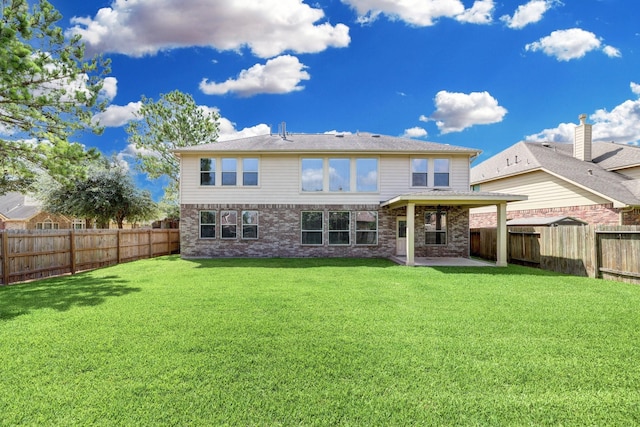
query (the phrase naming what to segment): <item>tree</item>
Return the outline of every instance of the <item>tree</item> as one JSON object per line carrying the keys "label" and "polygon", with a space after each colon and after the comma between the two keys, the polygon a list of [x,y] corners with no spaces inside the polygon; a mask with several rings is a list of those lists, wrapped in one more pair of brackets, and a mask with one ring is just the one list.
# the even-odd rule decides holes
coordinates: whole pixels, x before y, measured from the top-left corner
{"label": "tree", "polygon": [[137,115],[140,120],[130,122],[127,128],[130,142],[139,150],[138,159],[140,160],[139,169],[147,174],[152,180],[165,176],[169,178],[167,199],[172,190],[171,185],[176,186],[179,179],[179,161],[171,151],[177,148],[216,142],[218,137],[218,124],[219,116],[215,111],[207,110],[197,105],[191,95],[176,90],[166,94],[162,94],[158,101],[142,96],[142,105]]}
{"label": "tree", "polygon": [[98,58],[84,61],[84,46],[79,35],[66,40],[62,30],[55,23],[61,19],[61,15],[47,0],[37,0],[31,10],[27,0],[0,0],[2,16],[0,23],[0,193],[23,190],[33,184],[38,175],[45,172],[61,183],[84,171],[83,160],[95,158],[99,153],[94,150],[85,151],[82,145],[68,141],[72,135],[82,129],[90,129],[98,133],[102,130],[91,121],[94,114],[105,107],[105,100],[101,101],[102,75],[108,72],[108,62]]}
{"label": "tree", "polygon": [[123,228],[123,223],[126,219],[131,222],[152,219],[158,214],[157,206],[148,191],[142,191],[136,188],[131,177],[123,167],[117,164],[104,160],[91,166],[86,179],[79,179],[70,184],[53,186],[42,192],[43,206],[44,210],[54,213],[95,220],[99,224],[108,225],[110,221],[114,221],[118,224],[118,228]]}

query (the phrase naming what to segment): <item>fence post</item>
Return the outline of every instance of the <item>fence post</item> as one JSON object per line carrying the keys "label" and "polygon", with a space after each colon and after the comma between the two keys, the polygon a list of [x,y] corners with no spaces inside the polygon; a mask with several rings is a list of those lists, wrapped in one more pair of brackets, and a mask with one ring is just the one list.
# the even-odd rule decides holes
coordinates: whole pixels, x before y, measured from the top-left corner
{"label": "fence post", "polygon": [[9,271],[9,253],[8,247],[9,249],[8,238],[8,233],[6,230],[1,233],[0,234],[2,237],[2,248],[1,246],[2,254],[2,261],[3,281],[3,285],[8,285],[9,283],[10,272]]}
{"label": "fence post", "polygon": [[600,243],[601,234],[599,234],[596,226],[593,226],[592,231],[591,231],[594,235],[594,247],[595,252],[594,257],[594,276],[596,279],[600,278],[601,251],[601,241]]}
{"label": "fence post", "polygon": [[75,230],[71,228],[70,233],[70,263],[71,275],[75,274],[76,270],[75,251]]}
{"label": "fence post", "polygon": [[153,230],[151,229],[148,230],[149,240],[149,258],[153,258],[153,243],[152,239],[153,235]]}
{"label": "fence post", "polygon": [[121,262],[121,229],[118,229],[116,235],[116,247],[117,255],[116,253],[117,264],[120,264]]}

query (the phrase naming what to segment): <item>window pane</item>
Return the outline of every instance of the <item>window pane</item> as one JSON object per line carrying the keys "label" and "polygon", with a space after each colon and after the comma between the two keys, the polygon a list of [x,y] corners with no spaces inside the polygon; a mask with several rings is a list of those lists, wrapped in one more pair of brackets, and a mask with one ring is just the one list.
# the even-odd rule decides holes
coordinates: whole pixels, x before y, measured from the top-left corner
{"label": "window pane", "polygon": [[349,230],[349,212],[329,212],[329,231],[342,230]]}
{"label": "window pane", "polygon": [[417,187],[426,187],[427,185],[427,173],[413,173],[412,176],[412,186]]}
{"label": "window pane", "polygon": [[377,244],[377,231],[363,232],[365,231],[360,231],[356,232],[356,245],[373,245]]}
{"label": "window pane", "polygon": [[442,245],[446,244],[446,212],[443,211],[425,212],[425,243],[428,245]]}
{"label": "window pane", "polygon": [[215,159],[209,158],[201,158],[200,161],[200,168],[201,172],[211,172],[215,171]]}
{"label": "window pane", "polygon": [[434,186],[449,186],[449,159],[434,159]]}
{"label": "window pane", "polygon": [[200,211],[200,238],[216,238],[215,234],[216,212],[214,211]]}
{"label": "window pane", "polygon": [[350,159],[329,159],[329,191],[350,191]]}
{"label": "window pane", "polygon": [[302,182],[301,185],[302,191],[323,191],[323,159],[302,159],[301,164],[302,173],[301,178]]}
{"label": "window pane", "polygon": [[314,211],[312,212],[302,212],[302,230],[322,230],[322,224],[323,216],[321,211]]}
{"label": "window pane", "polygon": [[258,211],[242,211],[242,224],[243,222],[242,231],[242,239],[258,239]]}
{"label": "window pane", "polygon": [[427,159],[412,159],[412,172],[416,173],[427,173],[427,163],[428,165]]}
{"label": "window pane", "polygon": [[301,213],[301,241],[303,245],[323,245],[323,211],[309,211]]}
{"label": "window pane", "polygon": [[305,245],[322,245],[323,242],[322,237],[322,232],[303,232],[302,235],[302,244]]}
{"label": "window pane", "polygon": [[350,242],[350,212],[329,212],[329,245],[348,245]]}
{"label": "window pane", "polygon": [[243,186],[258,186],[258,158],[244,158],[243,161]]}
{"label": "window pane", "polygon": [[237,232],[237,211],[221,211],[221,238],[229,238],[231,239],[236,238]]}
{"label": "window pane", "polygon": [[357,175],[356,191],[361,192],[374,192],[378,190],[378,163],[377,159],[356,159],[356,177]]}
{"label": "window pane", "polygon": [[215,185],[215,159],[209,158],[200,158],[200,185]]}
{"label": "window pane", "polygon": [[237,182],[237,159],[233,158],[223,158],[222,161],[222,186],[235,186]]}

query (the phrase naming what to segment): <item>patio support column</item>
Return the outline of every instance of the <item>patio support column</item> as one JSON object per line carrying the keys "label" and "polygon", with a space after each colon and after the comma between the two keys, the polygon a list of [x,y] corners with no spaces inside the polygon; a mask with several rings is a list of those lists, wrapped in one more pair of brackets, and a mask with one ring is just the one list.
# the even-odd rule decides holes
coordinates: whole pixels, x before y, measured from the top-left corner
{"label": "patio support column", "polygon": [[415,248],[415,203],[407,203],[406,216],[407,220],[406,229],[406,266],[415,266],[415,254],[414,256]]}
{"label": "patio support column", "polygon": [[501,203],[497,205],[497,243],[496,250],[497,248],[496,266],[503,267],[507,267],[507,233],[506,220],[507,214],[506,207],[506,203]]}

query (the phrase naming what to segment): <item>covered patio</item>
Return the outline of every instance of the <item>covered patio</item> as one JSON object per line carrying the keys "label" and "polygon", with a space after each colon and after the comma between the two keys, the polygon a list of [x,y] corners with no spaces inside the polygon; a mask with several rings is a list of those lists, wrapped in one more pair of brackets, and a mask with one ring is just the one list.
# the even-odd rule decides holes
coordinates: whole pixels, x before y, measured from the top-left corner
{"label": "covered patio", "polygon": [[496,266],[507,266],[507,244],[506,209],[507,203],[511,202],[527,200],[527,196],[509,194],[485,192],[475,192],[471,191],[465,192],[445,190],[429,190],[419,192],[400,195],[381,203],[381,207],[387,207],[391,209],[404,209],[406,213],[406,249],[404,257],[395,257],[400,260],[404,259],[404,264],[408,266],[425,265],[429,262],[434,263],[436,257],[416,257],[415,250],[416,225],[415,218],[416,206],[434,206],[441,207],[454,206],[461,207],[467,210],[471,208],[495,205],[497,209],[497,257]]}

